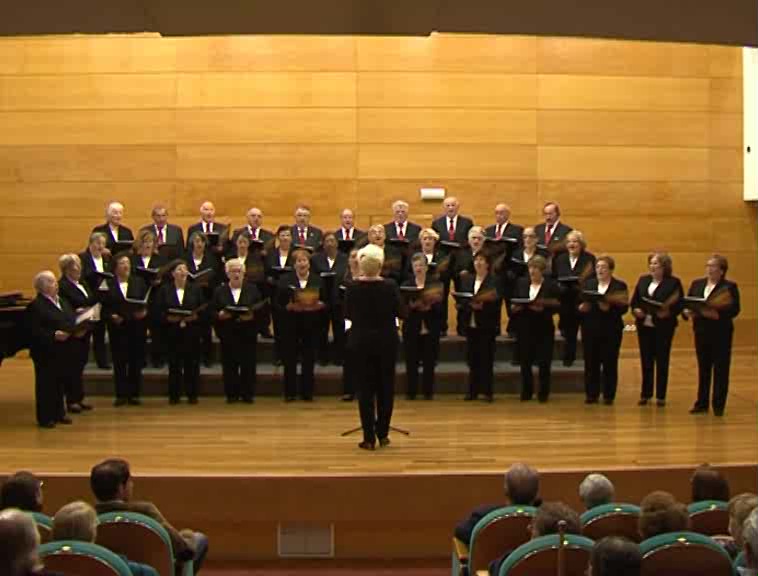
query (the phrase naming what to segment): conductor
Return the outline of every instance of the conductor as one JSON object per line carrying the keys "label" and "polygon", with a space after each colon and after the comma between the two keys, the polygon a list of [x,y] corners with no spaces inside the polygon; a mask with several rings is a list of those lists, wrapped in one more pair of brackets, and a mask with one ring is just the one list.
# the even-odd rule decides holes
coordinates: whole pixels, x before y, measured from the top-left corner
{"label": "conductor", "polygon": [[368,245],[358,252],[360,275],[346,290],[346,317],[351,323],[347,344],[348,353],[354,358],[360,415],[364,441],[358,444],[361,449],[374,450],[377,437],[382,448],[390,444],[388,435],[393,407],[395,369],[398,341],[396,321],[399,311],[399,291],[396,282],[380,277],[384,259],[383,250],[377,246]]}

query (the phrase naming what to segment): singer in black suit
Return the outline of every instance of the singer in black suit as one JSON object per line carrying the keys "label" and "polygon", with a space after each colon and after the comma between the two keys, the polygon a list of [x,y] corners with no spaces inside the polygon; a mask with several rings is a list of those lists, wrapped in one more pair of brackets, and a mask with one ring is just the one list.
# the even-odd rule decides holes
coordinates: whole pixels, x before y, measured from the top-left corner
{"label": "singer in black suit", "polygon": [[354,212],[350,209],[347,208],[342,211],[340,216],[341,224],[339,228],[335,231],[335,235],[338,241],[344,240],[349,241],[356,242],[365,236],[365,231],[355,228],[354,223]]}
{"label": "singer in black suit", "polygon": [[[59,295],[68,302],[75,314],[79,314],[98,304],[96,295],[87,284],[81,281],[81,265],[79,257],[75,254],[64,254],[59,260],[61,275],[59,282]],[[70,378],[66,379],[65,395],[68,412],[75,413],[91,410],[93,407],[84,402],[84,392],[82,380],[82,374],[88,359],[91,333],[88,329],[78,338],[70,338],[71,346],[74,357],[70,364],[72,371]],[[98,313],[96,321],[101,322]]]}
{"label": "singer in black suit", "polygon": [[[689,288],[688,297],[705,298],[705,305],[698,309],[688,309],[687,316],[692,316],[698,367],[698,393],[696,401],[689,413],[707,413],[711,403],[715,416],[722,416],[725,408],[729,385],[729,377],[733,331],[733,318],[740,313],[740,298],[737,283],[725,279],[728,268],[728,262],[726,258],[715,253],[708,259],[706,267],[706,277],[694,280]],[[711,402],[711,382],[713,382]]]}
{"label": "singer in black suit", "polygon": [[[103,308],[103,317],[107,324],[114,369],[114,380],[116,397],[114,406],[139,405],[142,385],[142,373],[145,354],[148,309],[147,286],[142,278],[132,274],[130,257],[126,254],[119,254],[114,259],[114,277],[109,286],[109,290]],[[144,305],[128,302],[126,298],[137,301],[145,301]]]}
{"label": "singer in black suit", "polygon": [[[457,251],[454,255],[451,255],[451,261],[455,271],[454,273],[456,290],[461,291],[462,283],[475,274],[474,260],[476,255],[481,252],[486,253],[489,259],[490,255],[484,248],[484,236],[483,229],[478,226],[474,226],[469,230],[467,247]],[[457,334],[466,338],[467,319],[461,316],[466,307],[457,306]]]}
{"label": "singer in black suit", "polygon": [[579,300],[581,287],[584,282],[595,275],[595,256],[586,250],[586,242],[582,233],[577,230],[572,230],[566,236],[566,251],[558,253],[553,259],[552,266],[552,275],[557,284],[560,294],[560,309],[559,328],[565,340],[563,359],[563,366],[572,366],[576,358],[577,340],[578,331],[581,325],[581,318],[578,312]]}
{"label": "singer in black suit", "polygon": [[263,213],[258,207],[251,207],[246,214],[247,222],[246,226],[234,230],[229,241],[226,252],[228,257],[234,257],[237,244],[237,238],[242,234],[248,236],[251,241],[251,251],[255,252],[262,251],[267,251],[272,248],[275,240],[275,234],[268,230],[262,227],[263,221]]}
{"label": "singer in black suit", "polygon": [[[579,306],[579,312],[583,315],[582,330],[585,364],[585,381],[586,403],[590,404],[597,403],[602,390],[604,403],[608,405],[613,404],[616,394],[618,378],[618,358],[622,341],[624,324],[623,315],[629,310],[629,298],[627,285],[622,281],[613,277],[615,262],[610,256],[602,255],[597,258],[595,266],[596,276],[588,278],[583,284],[584,300]],[[598,293],[604,295],[596,300],[587,299],[588,293]]]}
{"label": "singer in black suit", "polygon": [[320,249],[323,241],[323,232],[318,228],[310,225],[311,212],[309,207],[300,204],[296,209],[295,214],[295,223],[290,229],[292,236],[293,242],[295,246],[306,246],[311,248],[315,251]]}
{"label": "singer in black suit", "polygon": [[[165,343],[162,333],[162,325],[161,315],[157,308],[157,298],[161,284],[166,281],[160,270],[169,262],[158,253],[155,236],[150,228],[139,230],[133,246],[134,253],[131,257],[131,269],[134,274],[143,278],[148,289],[152,287],[149,296],[148,317],[146,321],[150,336],[150,359],[153,367],[160,368],[164,365],[166,356]],[[158,270],[157,274],[150,272]]]}
{"label": "singer in black suit", "polygon": [[[458,252],[465,248],[468,243],[469,232],[473,225],[473,221],[467,217],[459,215],[459,203],[456,197],[448,197],[443,201],[444,215],[433,221],[432,228],[439,236],[441,242],[451,242],[459,244],[459,248],[451,248],[441,244],[441,250],[449,254],[455,264],[455,259]],[[442,320],[441,333],[446,336],[448,329],[448,308],[445,304],[442,311]],[[452,277],[441,278],[444,288],[444,302],[448,303]],[[463,335],[464,331],[459,327],[458,334]],[[456,290],[461,286],[455,284]]]}
{"label": "singer in black suit", "polygon": [[[190,249],[185,258],[190,274],[195,275],[205,273],[195,279],[190,276],[190,280],[202,289],[204,301],[211,302],[216,287],[220,284],[223,278],[221,264],[217,256],[207,247],[208,240],[206,235],[196,231],[190,239]],[[198,323],[201,339],[202,362],[207,367],[211,367],[214,361],[213,354],[212,332],[210,316],[206,314]]]}
{"label": "singer in black suit", "polygon": [[393,282],[380,277],[384,254],[378,246],[369,245],[360,250],[358,255],[361,275],[348,287],[346,297],[346,316],[352,323],[347,344],[348,354],[352,355],[355,361],[361,423],[363,431],[363,440],[358,446],[363,449],[374,450],[377,437],[381,447],[390,444],[389,432],[394,400],[394,385],[398,338],[396,320],[399,314],[400,300],[398,286]]}
{"label": "singer in black suit", "polygon": [[200,207],[201,220],[187,228],[187,239],[186,252],[191,249],[189,240],[194,232],[199,232],[205,234],[219,234],[218,242],[214,245],[209,242],[212,251],[219,259],[223,255],[226,249],[226,243],[229,239],[229,234],[228,225],[216,222],[215,219],[215,207],[213,203],[209,201],[204,201]]}
{"label": "singer in black suit", "polygon": [[[254,307],[261,301],[261,296],[255,284],[244,282],[245,270],[243,262],[237,258],[226,261],[225,270],[228,281],[215,289],[212,308],[215,321],[215,329],[221,342],[221,355],[225,395],[228,403],[234,403],[240,400],[246,403],[252,403],[255,397],[257,374],[256,370],[257,354],[257,330]],[[227,307],[248,308],[249,312],[228,310]]]}
{"label": "singer in black suit", "polygon": [[[513,255],[516,249],[522,247],[524,228],[509,221],[511,210],[507,204],[501,203],[495,206],[495,223],[485,228],[484,232],[486,239],[491,239],[494,243],[488,242],[484,244],[496,246],[492,254],[493,260],[493,271],[498,279],[500,293],[510,321],[510,298],[513,286],[509,273],[511,269]],[[500,331],[502,306],[498,306],[498,335]]]}
{"label": "singer in black suit", "polygon": [[[93,232],[90,236],[87,250],[79,254],[80,261],[82,269],[81,276],[97,299],[107,291],[107,284],[104,278],[97,273],[103,273],[110,274],[110,254],[106,252],[106,234],[102,232]],[[94,327],[92,334],[93,348],[97,366],[101,369],[111,369],[107,359],[107,351],[105,343],[105,324],[101,322]]]}
{"label": "singer in black suit", "polygon": [[[418,392],[419,374],[419,364],[423,365],[422,390],[425,399],[429,400],[433,399],[435,384],[435,367],[438,355],[441,320],[441,312],[444,290],[442,285],[429,270],[427,256],[423,253],[415,253],[411,259],[413,276],[403,283],[400,293],[404,295],[404,304],[403,340],[407,380],[407,398],[415,401]],[[418,293],[405,292],[402,288],[419,290]]]}
{"label": "singer in black suit", "polygon": [[459,328],[465,331],[467,342],[467,353],[469,369],[469,391],[465,398],[467,400],[474,400],[478,398],[479,393],[483,393],[486,401],[493,402],[493,378],[497,323],[497,308],[499,304],[498,281],[490,271],[491,264],[488,255],[481,251],[474,256],[474,274],[467,275],[460,283],[461,293],[473,294],[472,298],[459,299]]}
{"label": "singer in black suit", "polygon": [[631,302],[632,311],[635,317],[641,359],[642,373],[641,397],[638,404],[645,406],[653,395],[654,384],[658,406],[665,406],[671,346],[677,324],[677,317],[682,310],[683,287],[679,279],[672,275],[672,260],[667,253],[652,253],[648,257],[649,274],[641,276],[636,285]]}
{"label": "singer in black suit", "polygon": [[36,418],[39,426],[45,428],[53,428],[58,424],[72,424],[71,418],[67,418],[64,403],[64,392],[65,382],[71,371],[70,364],[74,358],[69,340],[74,330],[75,315],[67,301],[58,297],[58,284],[53,273],[48,270],[35,275],[34,286],[38,296],[26,308],[26,320],[30,336],[30,349],[35,371]]}
{"label": "singer in black suit", "polygon": [[403,239],[413,244],[418,238],[421,231],[422,227],[415,223],[408,221],[408,214],[409,206],[407,202],[401,200],[397,200],[392,204],[393,216],[393,221],[384,225],[386,238],[390,240],[395,239]]}
{"label": "singer in black suit", "polygon": [[[344,318],[342,307],[333,305],[336,301],[339,284],[344,277],[347,269],[347,255],[339,251],[336,235],[328,231],[324,236],[323,251],[314,254],[311,259],[311,266],[314,272],[321,276],[327,305],[322,314],[322,325],[319,340],[319,360],[322,365],[327,365],[331,359],[334,364],[341,365],[343,361],[344,351]],[[328,335],[330,327],[333,335],[332,347],[330,352]]]}
{"label": "singer in black suit", "polygon": [[106,223],[93,228],[92,233],[99,232],[105,234],[105,248],[112,253],[118,242],[126,242],[133,241],[134,237],[131,230],[127,227],[122,225],[124,206],[118,202],[111,202],[106,209]]}
{"label": "singer in black suit", "polygon": [[182,228],[176,225],[168,223],[168,210],[163,204],[155,204],[152,210],[151,215],[153,223],[142,227],[141,230],[151,230],[155,236],[157,245],[160,253],[169,260],[182,257],[185,252],[185,242]]}
{"label": "singer in black suit", "polygon": [[280,366],[283,356],[282,347],[284,310],[276,304],[278,300],[278,288],[280,279],[284,274],[293,270],[292,247],[292,235],[288,225],[280,225],[276,232],[276,244],[267,251],[264,258],[265,287],[262,295],[269,300],[271,307],[271,316],[273,321],[274,339],[274,363]]}
{"label": "singer in black suit", "polygon": [[512,310],[517,322],[517,335],[522,384],[521,401],[530,401],[533,396],[533,379],[532,366],[537,363],[539,370],[539,382],[538,401],[544,402],[548,401],[551,385],[551,364],[554,341],[554,330],[553,317],[559,305],[557,288],[551,279],[545,275],[546,259],[536,254],[528,262],[528,277],[519,278],[516,283],[513,296],[514,300],[525,300],[521,303],[512,302]]}
{"label": "singer in black suit", "polygon": [[[197,404],[198,398],[200,343],[200,331],[198,322],[203,320],[206,305],[201,288],[188,280],[189,271],[184,261],[175,261],[170,273],[173,280],[162,287],[159,296],[159,309],[165,324],[165,332],[169,357],[169,402],[173,405],[179,403],[183,390],[186,394],[190,404]],[[173,313],[172,310],[183,310],[184,314]]]}
{"label": "singer in black suit", "polygon": [[297,390],[297,366],[299,357],[301,366],[300,389],[300,398],[305,401],[312,401],[314,392],[314,371],[315,355],[319,337],[320,322],[327,298],[324,294],[320,276],[310,269],[310,254],[304,249],[295,249],[292,254],[294,271],[284,273],[280,278],[277,293],[277,305],[281,313],[280,322],[281,353],[284,366],[284,391],[285,401],[290,402],[296,400]]}
{"label": "singer in black suit", "polygon": [[548,249],[552,255],[564,251],[566,236],[573,228],[560,221],[561,213],[559,205],[554,202],[549,202],[544,205],[543,209],[544,223],[537,224],[534,228],[538,240],[538,244]]}

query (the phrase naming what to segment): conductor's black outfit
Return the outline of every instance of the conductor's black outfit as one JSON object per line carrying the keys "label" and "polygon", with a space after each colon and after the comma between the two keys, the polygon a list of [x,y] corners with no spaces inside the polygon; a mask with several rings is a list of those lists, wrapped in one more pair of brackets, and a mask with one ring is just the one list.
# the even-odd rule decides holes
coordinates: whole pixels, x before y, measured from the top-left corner
{"label": "conductor's black outfit", "polygon": [[[726,405],[729,383],[729,377],[733,331],[733,318],[740,313],[740,302],[739,291],[736,283],[722,278],[713,288],[705,302],[725,301],[713,307],[718,311],[718,319],[710,319],[696,314],[693,319],[695,345],[698,363],[698,394],[694,409],[707,411],[710,403],[716,415],[722,415]],[[688,296],[704,298],[707,278],[693,280],[688,292]],[[713,382],[711,402],[709,401],[711,394],[711,381]]]}
{"label": "conductor's black outfit", "polygon": [[[497,325],[497,309],[499,305],[498,283],[496,277],[492,273],[488,273],[476,291],[476,274],[471,274],[464,276],[460,283],[461,292],[474,294],[473,299],[458,303],[459,309],[459,330],[463,329],[467,343],[467,356],[469,368],[469,391],[466,399],[476,399],[481,392],[490,401],[493,396],[493,378]],[[481,309],[474,309],[471,305],[479,302],[482,306]]]}
{"label": "conductor's black outfit", "polygon": [[[142,308],[127,304],[126,298],[142,301],[147,295],[146,283],[138,276],[132,274],[128,279],[126,294],[123,293],[117,276],[111,280],[103,309],[103,317],[106,321],[112,355],[116,400],[120,403],[137,400],[141,394],[143,365],[145,357],[147,318],[136,319],[134,313]],[[122,323],[116,323],[112,315],[117,315],[122,319]],[[143,310],[147,311],[150,305],[146,305]]]}
{"label": "conductor's black outfit", "polygon": [[[580,302],[579,297],[582,284],[586,280],[595,276],[595,256],[585,250],[581,251],[573,265],[568,252],[560,252],[552,260],[552,275],[557,284],[560,294],[560,309],[559,328],[565,340],[562,363],[567,367],[573,364],[576,358],[578,332],[581,324],[581,317],[577,309]],[[578,277],[578,282],[566,283],[562,282],[558,279]]]}
{"label": "conductor's black outfit", "polygon": [[[618,378],[618,361],[624,326],[623,316],[629,310],[627,285],[619,279],[611,278],[605,293],[609,307],[607,311],[602,310],[597,302],[588,302],[590,310],[583,315],[582,333],[585,363],[585,389],[587,401],[596,402],[601,392],[605,402],[609,404],[615,400]],[[590,278],[583,284],[583,290],[598,292],[598,278]],[[619,300],[615,300],[613,295],[617,296]]]}
{"label": "conductor's black outfit", "polygon": [[632,297],[631,308],[644,308],[643,297],[662,303],[667,303],[668,316],[662,319],[655,313],[649,313],[645,319],[636,319],[636,325],[641,358],[642,376],[641,400],[646,400],[652,397],[655,383],[656,400],[663,401],[666,397],[671,347],[674,334],[678,324],[677,317],[682,309],[683,288],[679,279],[673,276],[665,276],[654,290],[650,290],[653,279],[651,274],[640,276]]}
{"label": "conductor's black outfit", "polygon": [[347,352],[355,358],[356,380],[358,390],[360,413],[364,442],[373,447],[377,437],[382,441],[387,438],[393,409],[395,369],[398,339],[396,321],[399,311],[399,290],[394,282],[385,279],[380,281],[357,280],[348,287],[346,297],[346,315],[352,323],[347,342]]}
{"label": "conductor's black outfit", "polygon": [[65,382],[71,371],[72,352],[71,341],[73,335],[63,342],[56,341],[54,335],[56,331],[73,332],[75,320],[74,312],[65,299],[59,298],[57,304],[43,294],[38,294],[36,298],[29,304],[26,311],[30,337],[30,349],[35,371],[36,418],[40,426],[51,427],[65,418],[64,396]]}
{"label": "conductor's black outfit", "polygon": [[[522,382],[521,398],[524,402],[533,398],[533,381],[532,366],[537,363],[539,370],[539,385],[538,398],[542,403],[548,400],[551,384],[551,364],[554,341],[554,332],[553,315],[557,310],[558,289],[550,278],[543,276],[543,283],[533,300],[543,303],[543,309],[539,311],[522,304],[519,312],[513,314],[517,321],[517,333],[520,367]],[[513,299],[529,299],[531,281],[528,276],[517,279],[514,290]]]}
{"label": "conductor's black outfit", "polygon": [[[435,366],[438,356],[444,289],[442,283],[431,278],[427,275],[423,291],[417,298],[403,308],[407,309],[402,329],[407,381],[407,395],[409,399],[415,399],[418,393],[419,371],[419,364],[423,364],[422,389],[425,399],[432,399],[435,385]],[[403,286],[417,288],[415,277],[404,282]]]}
{"label": "conductor's black outfit", "polygon": [[[222,370],[225,394],[228,401],[233,402],[241,399],[246,402],[252,402],[255,396],[257,375],[256,369],[257,357],[257,322],[252,307],[261,301],[261,294],[253,283],[243,282],[236,302],[232,290],[228,283],[217,286],[213,296],[213,313],[215,320],[215,329],[221,343]],[[250,308],[253,315],[253,319],[246,319],[236,316],[222,320],[218,316],[227,306],[244,307]]]}
{"label": "conductor's black outfit", "polygon": [[[74,404],[81,404],[84,399],[82,376],[84,368],[88,360],[91,335],[89,331],[80,338],[70,337],[72,357],[70,364],[72,371],[70,377],[66,379],[66,384],[64,392],[67,406]],[[81,282],[77,285],[64,275],[59,281],[59,296],[67,301],[75,315],[77,310],[91,307],[98,303],[98,299],[87,283]]]}

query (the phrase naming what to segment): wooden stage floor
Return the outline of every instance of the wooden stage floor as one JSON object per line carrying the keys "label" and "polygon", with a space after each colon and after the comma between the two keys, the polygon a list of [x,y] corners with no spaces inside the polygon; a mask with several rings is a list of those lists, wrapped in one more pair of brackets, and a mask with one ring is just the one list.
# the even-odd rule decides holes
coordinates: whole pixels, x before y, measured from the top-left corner
{"label": "wooden stage floor", "polygon": [[261,398],[253,405],[226,405],[221,398],[201,398],[199,406],[169,406],[164,398],[146,398],[143,407],[114,408],[109,397],[90,398],[96,411],[85,415],[74,415],[75,425],[40,431],[34,424],[32,364],[26,357],[6,360],[0,368],[0,474],[26,468],[45,473],[87,474],[92,464],[109,456],[128,458],[136,475],[256,475],[374,475],[429,473],[499,473],[514,461],[526,461],[542,469],[573,470],[696,465],[705,461],[714,464],[746,464],[758,462],[756,353],[741,352],[733,358],[731,391],[725,417],[687,414],[696,391],[696,365],[693,353],[681,351],[673,355],[668,405],[664,408],[635,406],[639,391],[639,362],[635,354],[621,359],[619,392],[615,406],[585,405],[580,394],[553,395],[548,404],[521,403],[516,396],[501,396],[492,404],[463,402],[459,396],[442,396],[432,402],[397,399],[392,424],[412,430],[410,438],[393,433],[391,447],[371,454],[357,449],[359,433],[343,439],[340,432],[358,425],[357,405],[322,396],[313,403],[284,404],[280,399]]}

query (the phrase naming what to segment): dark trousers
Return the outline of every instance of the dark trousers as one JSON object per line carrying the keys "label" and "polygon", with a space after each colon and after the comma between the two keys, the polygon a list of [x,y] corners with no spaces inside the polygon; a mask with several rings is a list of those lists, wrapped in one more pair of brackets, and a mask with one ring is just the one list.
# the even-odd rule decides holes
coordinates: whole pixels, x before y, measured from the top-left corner
{"label": "dark trousers", "polygon": [[[341,306],[335,305],[322,312],[321,326],[319,338],[319,359],[323,362],[327,362],[330,360],[336,364],[340,364],[343,362],[345,341],[344,320],[344,316]],[[329,340],[328,336],[330,326],[332,331],[332,343],[331,354],[329,348]]]}
{"label": "dark trousers", "polygon": [[394,347],[390,349],[363,351],[356,355],[356,373],[358,388],[359,409],[364,441],[373,444],[377,438],[382,439],[388,436],[394,401],[394,387],[396,352]]}
{"label": "dark trousers", "polygon": [[230,331],[229,335],[222,336],[221,343],[222,371],[225,395],[229,399],[253,399],[255,395],[257,378],[256,362],[257,358],[257,334],[254,330]]}
{"label": "dark trousers", "polygon": [[532,366],[537,363],[539,370],[539,384],[538,399],[545,402],[549,397],[551,385],[551,358],[554,341],[554,334],[552,324],[544,329],[519,329],[519,355],[521,378],[522,382],[521,399],[526,400],[531,399],[534,391]]}
{"label": "dark trousers", "polygon": [[641,359],[642,379],[641,398],[648,399],[653,396],[654,383],[657,400],[664,400],[666,396],[670,357],[674,328],[664,327],[648,327],[638,325],[637,332]]}
{"label": "dark trousers", "polygon": [[286,337],[284,325],[285,326],[286,313],[276,308],[272,309],[272,319],[274,334],[274,345],[273,349],[274,353],[274,360],[277,361],[283,362],[284,358],[284,348],[283,341]]}
{"label": "dark trousers", "polygon": [[70,347],[62,346],[58,342],[53,346],[58,349],[40,358],[34,358],[35,382],[36,414],[37,421],[40,425],[58,421],[65,416],[64,397],[64,386],[67,368],[64,355]]}
{"label": "dark trousers", "polygon": [[297,394],[297,365],[299,357],[301,366],[300,387],[300,397],[307,400],[312,399],[314,392],[314,369],[316,348],[318,340],[318,331],[313,325],[295,328],[282,345],[282,350],[284,366],[284,392],[285,398],[294,398]]}
{"label": "dark trousers", "polygon": [[600,396],[602,380],[602,393],[605,400],[615,400],[618,378],[618,360],[622,337],[622,333],[616,327],[608,330],[602,330],[598,329],[588,330],[583,329],[583,339],[585,362],[585,390],[587,399],[596,399]]}
{"label": "dark trousers", "polygon": [[404,333],[403,339],[407,380],[407,394],[409,398],[415,398],[418,392],[419,374],[419,363],[423,364],[422,389],[425,398],[432,398],[434,393],[435,377],[435,367],[439,345],[439,334],[428,333],[424,334],[417,333],[413,334]]}
{"label": "dark trousers", "polygon": [[156,311],[150,315],[150,338],[151,342],[150,347],[150,357],[151,363],[155,366],[161,365],[165,360],[167,353],[165,346],[165,329],[160,320],[161,313]]}
{"label": "dark trousers", "polygon": [[113,362],[114,380],[116,397],[120,399],[131,399],[140,397],[142,384],[142,374],[145,351],[146,328],[144,322],[128,322],[118,326],[109,325],[108,330]]}
{"label": "dark trousers", "polygon": [[[348,396],[354,396],[356,387],[355,385],[356,373],[355,359],[354,359],[353,354],[347,353],[343,359],[342,383],[343,389],[343,395]],[[345,333],[346,340],[349,333],[349,331]]]}
{"label": "dark trousers", "polygon": [[[440,280],[443,286],[443,297],[441,309],[441,334],[446,334],[448,330],[449,306],[448,307],[451,281],[455,287],[455,282],[452,278],[446,277],[441,277]],[[460,310],[458,316],[458,320],[459,324],[457,328],[457,333],[460,335],[465,335],[465,327],[460,324]]]}
{"label": "dark trousers", "polygon": [[729,378],[733,330],[727,331],[695,332],[695,343],[698,365],[699,383],[696,407],[708,409],[711,392],[711,382],[713,382],[712,393],[712,404],[714,411],[721,412],[725,409],[729,385]]}
{"label": "dark trousers", "polygon": [[491,331],[485,331],[478,328],[469,327],[467,331],[467,355],[469,370],[469,394],[474,397],[481,393],[488,397],[493,396],[493,380],[495,345],[495,333]]}
{"label": "dark trousers", "polygon": [[84,394],[82,377],[83,371],[88,359],[90,346],[91,334],[89,333],[81,338],[71,338],[71,348],[72,356],[70,364],[69,364],[71,371],[64,383],[64,390],[66,405],[78,404],[82,402],[84,398]]}
{"label": "dark trousers", "polygon": [[560,315],[559,328],[565,340],[562,361],[566,364],[570,364],[574,362],[576,357],[578,334],[580,323],[580,317],[574,309],[567,310],[562,308]]}
{"label": "dark trousers", "polygon": [[202,361],[207,364],[214,362],[213,351],[212,328],[210,323],[205,322],[199,325],[200,333],[200,341]]}
{"label": "dark trousers", "polygon": [[92,333],[92,340],[94,353],[96,364],[100,367],[108,364],[107,351],[105,340],[105,331],[106,333],[105,321],[96,323]]}
{"label": "dark trousers", "polygon": [[199,371],[200,336],[197,327],[190,324],[186,328],[181,328],[178,323],[173,325],[166,331],[169,365],[169,397],[177,401],[184,391],[189,399],[197,398],[198,393]]}

